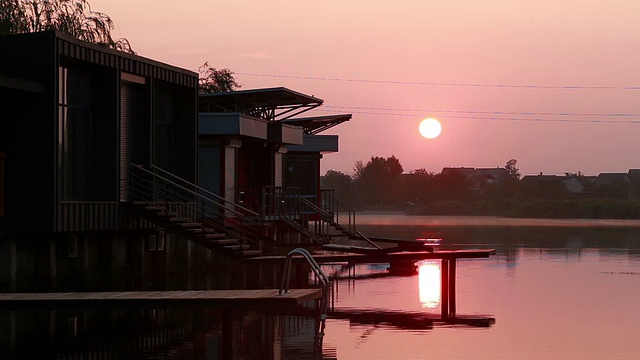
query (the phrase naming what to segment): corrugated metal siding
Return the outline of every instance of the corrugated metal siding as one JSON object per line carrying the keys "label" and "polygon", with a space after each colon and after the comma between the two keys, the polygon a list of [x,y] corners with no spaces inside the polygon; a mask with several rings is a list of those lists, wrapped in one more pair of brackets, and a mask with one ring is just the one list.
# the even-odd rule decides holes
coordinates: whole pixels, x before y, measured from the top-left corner
{"label": "corrugated metal siding", "polygon": [[275,153],[274,162],[274,185],[280,187],[284,186],[283,185],[283,159],[284,157],[282,153],[277,152]]}
{"label": "corrugated metal siding", "polygon": [[85,231],[112,230],[117,228],[118,222],[118,202],[80,202],[66,201],[58,203],[58,217],[57,231]]}
{"label": "corrugated metal siding", "polygon": [[120,177],[119,181],[120,185],[120,195],[119,197],[120,201],[125,202],[129,200],[129,191],[128,187],[129,173],[128,132],[128,103],[129,89],[127,85],[121,85],[120,112],[120,134],[119,159]]}
{"label": "corrugated metal siding", "polygon": [[236,174],[236,149],[232,147],[225,147],[225,174],[224,187],[225,191],[224,198],[230,201],[235,203]]}
{"label": "corrugated metal siding", "polygon": [[117,68],[123,71],[142,76],[151,77],[176,84],[191,87],[197,87],[198,81],[197,75],[179,71],[179,69],[173,70],[167,67],[163,67],[161,63],[142,58],[136,59],[137,56],[125,54],[112,54],[110,49],[101,50],[97,45],[87,44],[76,44],[63,38],[58,38],[58,50],[61,55],[100,65]]}

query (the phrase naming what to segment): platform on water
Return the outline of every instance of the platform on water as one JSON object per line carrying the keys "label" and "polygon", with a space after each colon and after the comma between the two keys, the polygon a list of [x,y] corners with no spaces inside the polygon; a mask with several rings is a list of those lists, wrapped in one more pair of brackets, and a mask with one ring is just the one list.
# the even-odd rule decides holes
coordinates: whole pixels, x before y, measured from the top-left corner
{"label": "platform on water", "polygon": [[89,307],[151,307],[155,308],[170,307],[193,308],[217,308],[234,309],[238,308],[267,309],[273,307],[294,307],[321,298],[321,289],[290,289],[288,293],[279,295],[277,289],[262,289],[260,290],[210,290],[188,291],[148,291],[126,292],[78,292],[56,293],[0,293],[0,309],[28,308]]}
{"label": "platform on water", "polygon": [[[392,252],[364,254],[348,253],[322,254],[314,254],[313,257],[318,264],[329,263],[374,263],[403,262],[425,260],[446,260],[488,258],[496,253],[494,249],[473,249],[469,250],[444,250],[434,251]],[[246,260],[248,263],[255,262],[283,262],[286,256],[275,255],[271,256],[263,256],[250,258]],[[293,256],[293,261],[305,261],[301,256]]]}

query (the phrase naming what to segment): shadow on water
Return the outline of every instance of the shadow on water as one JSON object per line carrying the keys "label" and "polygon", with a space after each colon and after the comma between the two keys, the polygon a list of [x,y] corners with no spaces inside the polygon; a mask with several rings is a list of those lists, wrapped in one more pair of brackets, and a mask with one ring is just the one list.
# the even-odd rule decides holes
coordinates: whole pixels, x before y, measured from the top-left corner
{"label": "shadow on water", "polygon": [[233,312],[229,321],[225,320],[227,314],[219,310],[196,311],[187,309],[132,309],[128,310],[85,310],[79,311],[63,310],[22,310],[1,312],[0,358],[5,359],[326,359],[335,358],[335,350],[325,347],[322,354],[314,353],[314,342],[316,319],[311,316],[276,315],[259,311]]}

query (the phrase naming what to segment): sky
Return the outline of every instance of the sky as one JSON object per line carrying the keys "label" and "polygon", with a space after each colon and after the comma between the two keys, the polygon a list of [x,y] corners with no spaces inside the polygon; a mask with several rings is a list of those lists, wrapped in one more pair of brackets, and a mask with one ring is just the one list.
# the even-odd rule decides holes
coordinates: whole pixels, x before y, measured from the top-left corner
{"label": "sky", "polygon": [[[206,61],[213,67],[232,69],[243,89],[283,86],[324,100],[324,106],[303,116],[352,113],[353,119],[323,133],[340,135],[340,152],[324,155],[321,172],[331,169],[352,174],[356,160],[366,162],[373,156],[399,158],[405,172],[422,169],[439,174],[443,167],[503,167],[509,159],[516,159],[521,174],[545,174],[623,172],[640,166],[640,1],[634,0],[405,0],[241,1],[186,0],[180,1],[90,0],[93,10],[106,13],[117,23],[113,35],[127,38],[139,55],[195,71]],[[421,119],[435,116],[442,124],[442,134],[435,139],[423,139],[417,130]]]}

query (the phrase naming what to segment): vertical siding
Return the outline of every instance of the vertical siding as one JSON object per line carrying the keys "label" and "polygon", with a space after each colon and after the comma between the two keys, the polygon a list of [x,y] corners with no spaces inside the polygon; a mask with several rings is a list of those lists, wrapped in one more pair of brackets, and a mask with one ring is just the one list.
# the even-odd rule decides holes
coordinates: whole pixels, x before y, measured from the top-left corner
{"label": "vertical siding", "polygon": [[120,131],[119,158],[120,178],[119,180],[120,184],[119,197],[120,201],[125,202],[129,200],[128,186],[129,172],[128,135],[128,88],[125,84],[121,85],[120,108]]}
{"label": "vertical siding", "polygon": [[118,202],[90,202],[68,201],[62,201],[58,203],[58,222],[56,225],[58,231],[85,231],[112,230],[118,227]]}

